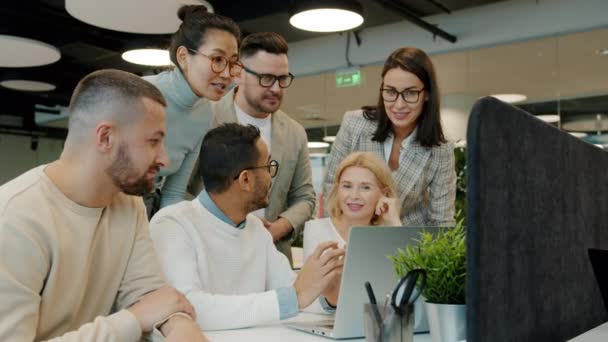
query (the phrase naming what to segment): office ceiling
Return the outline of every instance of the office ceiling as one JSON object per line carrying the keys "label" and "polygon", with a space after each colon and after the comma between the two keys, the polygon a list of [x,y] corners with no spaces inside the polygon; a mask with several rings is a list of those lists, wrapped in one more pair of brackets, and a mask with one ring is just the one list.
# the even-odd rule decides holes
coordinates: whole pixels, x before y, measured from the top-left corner
{"label": "office ceiling", "polygon": [[[537,114],[562,113],[562,121],[573,121],[577,116],[590,122],[588,127],[597,127],[597,113],[608,113],[608,80],[605,76],[608,69],[608,56],[597,54],[597,49],[608,48],[608,28],[499,46],[431,56],[437,68],[442,94],[470,99],[499,92],[517,92],[526,94],[529,98],[522,107]],[[61,53],[60,60],[50,65],[26,68],[0,68],[0,82],[13,79],[37,80],[55,84],[57,88],[51,91],[35,92],[16,91],[0,86],[0,131],[20,129],[25,134],[33,130],[46,132],[52,136],[65,135],[66,120],[54,122],[38,128],[34,121],[34,111],[48,111],[51,116],[57,114],[51,108],[57,105],[65,106],[77,81],[89,72],[104,68],[116,68],[142,75],[157,72],[161,69],[136,65],[123,61],[119,55],[128,49],[146,47],[166,47],[171,36],[167,34],[136,34],[109,30],[87,24],[71,16],[65,9],[65,0],[32,0],[28,1],[5,1],[0,9],[0,35],[15,35],[38,40],[56,47]],[[298,78],[288,92],[284,106],[287,112],[308,128],[333,126],[339,123],[345,110],[357,108],[375,101],[380,69],[379,65],[363,66],[364,84],[358,88],[335,88],[335,76],[331,73]],[[216,12],[234,18],[245,33],[268,30],[279,32],[290,42],[317,37],[323,34],[302,31],[291,27],[288,22],[288,0],[253,1],[249,0],[209,0]],[[360,0],[364,8],[365,22],[361,29],[404,20],[404,15],[383,4],[388,1],[407,7],[411,13],[420,17],[494,3],[498,0]],[[157,1],[169,0],[149,0],[150,7]],[[147,15],[143,10],[133,16]]]}
{"label": "office ceiling", "polygon": [[[0,10],[0,35],[13,35],[38,40],[56,47],[61,53],[60,60],[50,65],[25,68],[12,68],[0,67],[0,81],[15,79],[33,80],[47,82],[55,85],[56,89],[44,92],[33,92],[15,91],[0,86],[0,129],[7,123],[6,116],[20,116],[22,124],[26,129],[34,129],[33,122],[34,105],[54,106],[67,104],[71,93],[78,80],[88,73],[101,68],[115,68],[132,72],[142,75],[158,71],[153,68],[135,65],[124,61],[120,58],[121,53],[129,49],[147,47],[166,47],[171,36],[167,34],[137,34],[114,31],[93,26],[72,17],[65,9],[65,0],[29,0],[27,1],[4,1]],[[318,36],[322,34],[301,31],[290,26],[287,13],[289,1],[279,0],[254,1],[248,0],[209,0],[216,12],[234,18],[245,33],[270,30],[280,33],[291,42]],[[402,16],[393,10],[383,6],[382,2],[392,2],[408,8],[414,15],[425,16],[496,2],[499,0],[359,0],[363,4],[366,21],[362,29],[369,27],[403,20]],[[142,9],[140,13],[132,13],[133,16],[146,16],[146,9]],[[155,2],[164,0],[151,0],[147,2],[152,6]]]}

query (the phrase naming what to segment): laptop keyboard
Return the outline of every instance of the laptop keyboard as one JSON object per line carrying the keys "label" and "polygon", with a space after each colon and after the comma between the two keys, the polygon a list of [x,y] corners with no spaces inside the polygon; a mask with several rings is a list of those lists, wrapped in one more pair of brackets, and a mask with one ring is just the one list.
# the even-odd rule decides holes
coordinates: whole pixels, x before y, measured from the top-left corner
{"label": "laptop keyboard", "polygon": [[333,329],[334,325],[334,321],[332,320],[322,320],[324,321],[304,322],[300,322],[296,323],[297,325],[311,327],[320,327],[329,329]]}

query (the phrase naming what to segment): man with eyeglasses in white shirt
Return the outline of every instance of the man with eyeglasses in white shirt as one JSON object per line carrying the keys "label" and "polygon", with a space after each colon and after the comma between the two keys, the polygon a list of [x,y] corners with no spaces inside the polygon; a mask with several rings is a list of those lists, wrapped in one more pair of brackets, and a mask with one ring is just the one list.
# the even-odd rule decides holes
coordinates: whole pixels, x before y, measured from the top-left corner
{"label": "man with eyeglasses in white shirt", "polygon": [[292,263],[291,242],[301,234],[304,223],[312,217],[316,201],[313,185],[306,132],[302,126],[279,109],[286,89],[291,85],[294,77],[289,71],[288,62],[288,45],[283,37],[273,32],[261,32],[249,35],[242,42],[240,49],[240,59],[245,68],[237,80],[237,87],[213,106],[214,117],[210,128],[216,127],[224,123],[235,122],[246,125],[250,124],[259,128],[262,138],[281,167],[277,175],[273,180],[268,207],[258,210],[254,214],[260,217],[271,234],[277,247]]}

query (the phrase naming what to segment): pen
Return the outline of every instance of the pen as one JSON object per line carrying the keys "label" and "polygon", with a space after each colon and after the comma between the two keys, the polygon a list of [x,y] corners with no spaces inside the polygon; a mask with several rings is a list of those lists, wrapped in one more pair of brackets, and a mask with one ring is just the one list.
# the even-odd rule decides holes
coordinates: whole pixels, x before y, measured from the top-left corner
{"label": "pen", "polygon": [[374,293],[370,283],[367,280],[364,285],[370,300],[371,311],[372,311],[376,321],[378,325],[379,332],[378,333],[378,341],[381,341],[383,334],[383,325],[382,318],[379,311]]}
{"label": "pen", "polygon": [[377,303],[373,290],[369,281],[366,281],[365,283],[365,287],[371,304],[376,305],[377,305]]}

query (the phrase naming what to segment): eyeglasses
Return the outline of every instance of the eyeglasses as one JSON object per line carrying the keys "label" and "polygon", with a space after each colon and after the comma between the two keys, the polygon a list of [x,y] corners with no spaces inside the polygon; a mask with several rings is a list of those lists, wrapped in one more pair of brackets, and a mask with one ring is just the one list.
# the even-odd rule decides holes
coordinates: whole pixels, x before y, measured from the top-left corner
{"label": "eyeglasses", "polygon": [[240,62],[236,61],[229,61],[226,57],[219,55],[213,56],[209,56],[197,50],[192,49],[188,48],[190,51],[203,56],[211,60],[211,68],[213,72],[218,74],[222,72],[229,66],[229,74],[234,77],[239,76],[243,70],[243,66]]}
{"label": "eyeglasses", "polygon": [[406,89],[400,92],[393,88],[381,88],[381,95],[384,101],[389,102],[393,102],[397,101],[398,97],[401,96],[405,102],[413,104],[418,102],[420,95],[420,93],[424,91],[424,89],[418,90],[410,89]]}
{"label": "eyeglasses", "polygon": [[290,86],[294,78],[294,74],[288,73],[287,75],[277,76],[270,74],[261,74],[254,71],[244,66],[243,67],[244,70],[249,73],[256,76],[259,80],[260,86],[268,88],[272,87],[277,80],[280,88],[286,88]]}
{"label": "eyeglasses", "polygon": [[270,160],[268,164],[267,165],[259,166],[247,167],[242,169],[234,178],[234,180],[238,179],[241,173],[246,170],[262,168],[267,168],[268,172],[269,172],[271,177],[274,178],[277,174],[279,166],[279,165],[278,161],[274,160]]}

